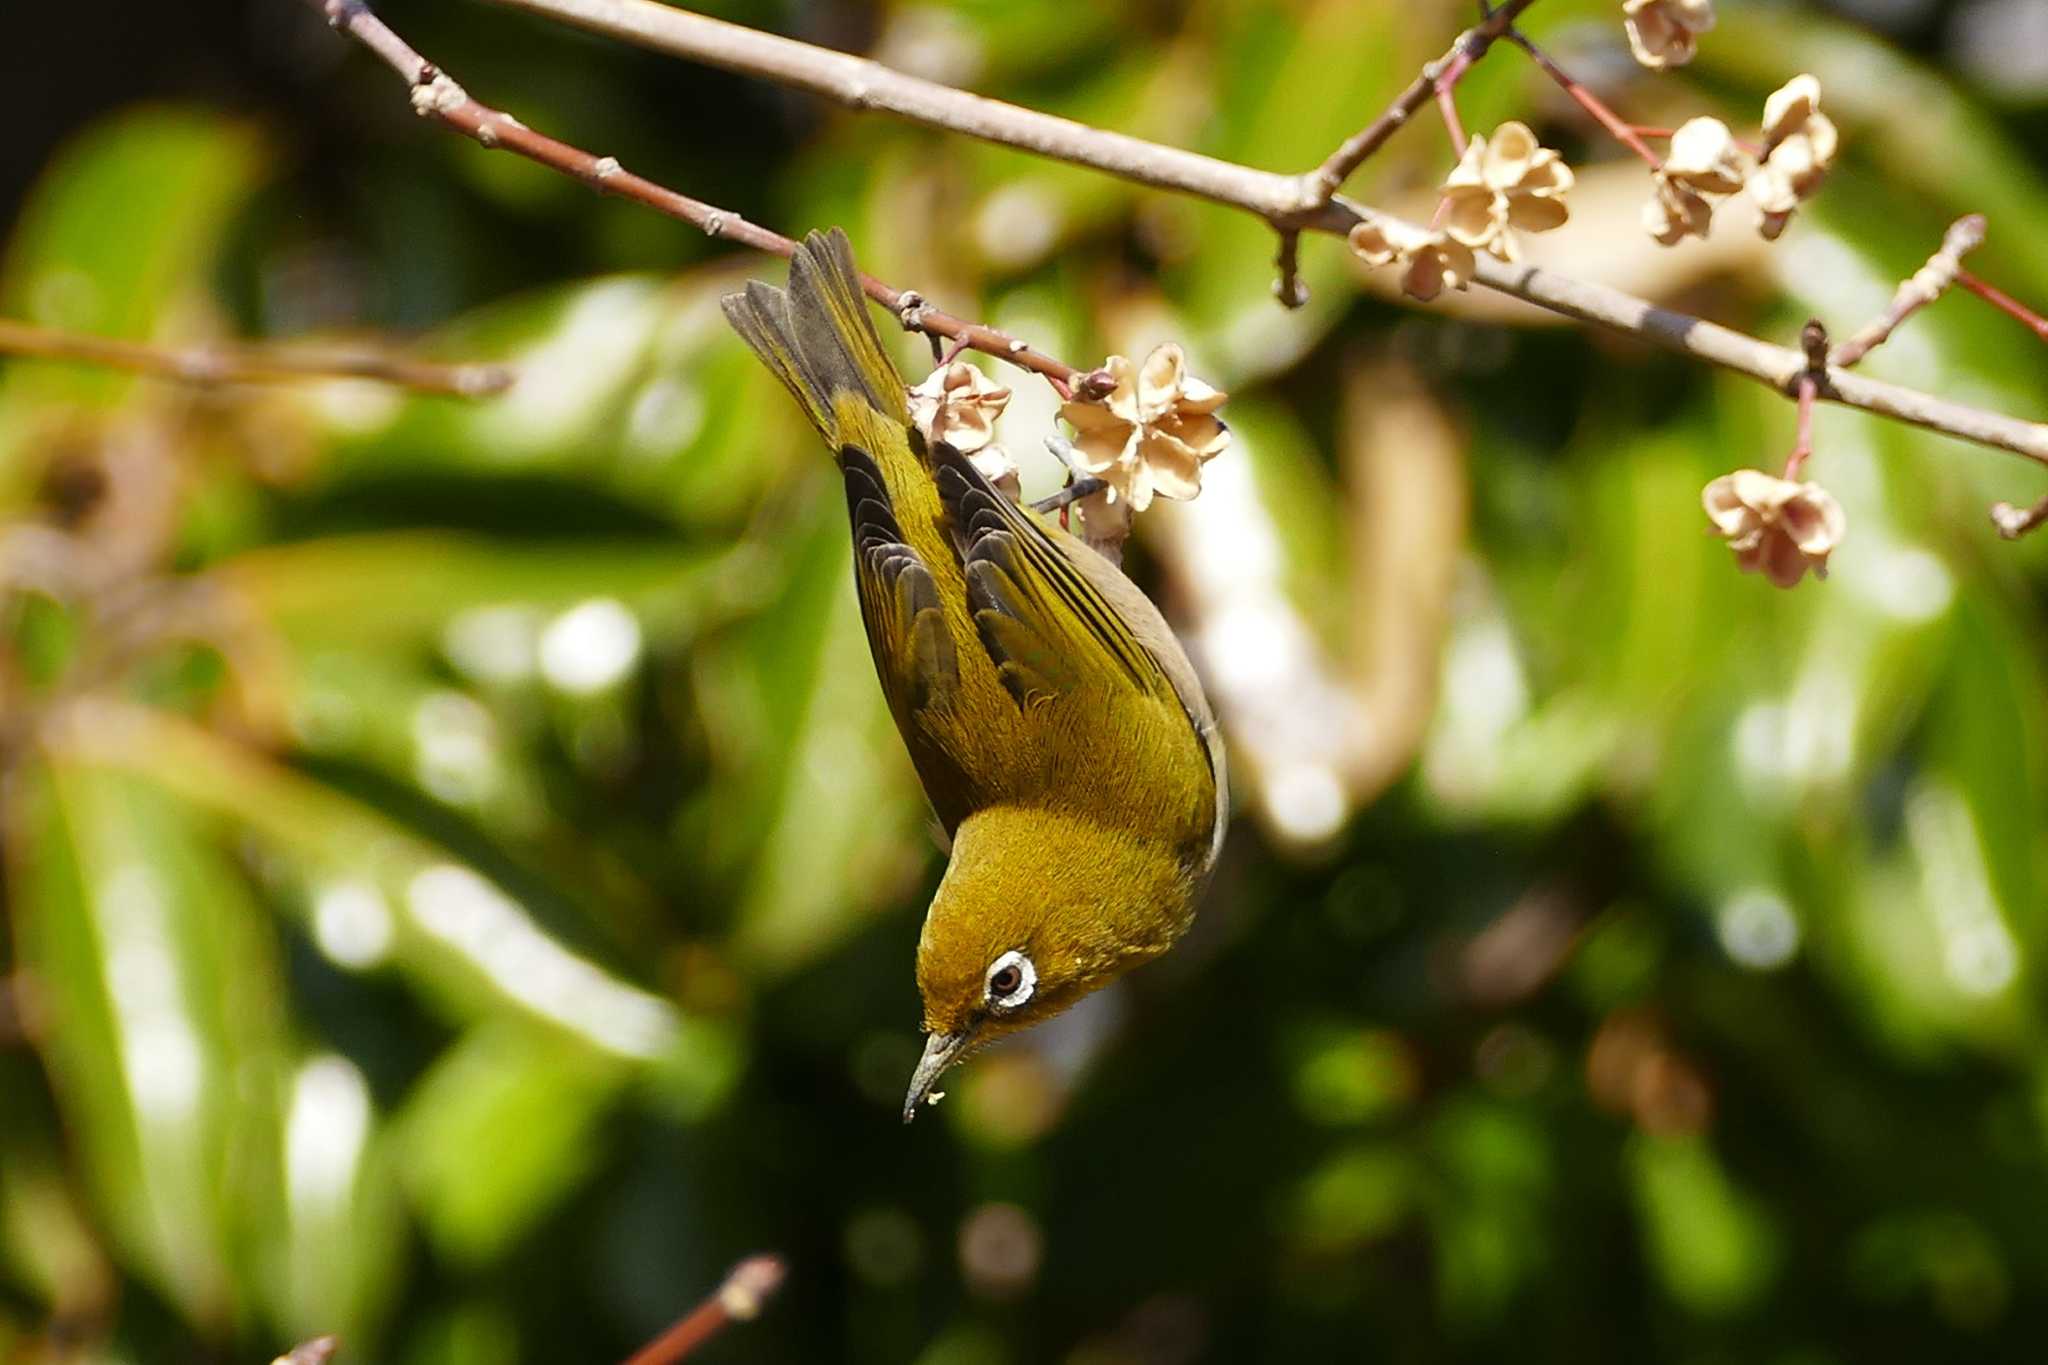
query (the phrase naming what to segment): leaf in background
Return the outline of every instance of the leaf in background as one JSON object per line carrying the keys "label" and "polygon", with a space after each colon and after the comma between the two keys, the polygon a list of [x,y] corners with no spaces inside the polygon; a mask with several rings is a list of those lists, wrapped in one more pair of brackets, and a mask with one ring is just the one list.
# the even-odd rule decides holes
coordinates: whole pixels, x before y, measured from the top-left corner
{"label": "leaf in background", "polygon": [[880,692],[853,592],[842,500],[818,477],[797,525],[783,536],[793,569],[781,600],[739,628],[708,640],[697,656],[698,691],[724,773],[716,811],[706,812],[715,858],[738,878],[736,946],[742,956],[764,971],[789,971],[833,943],[865,915],[893,904],[921,862],[915,830],[923,804]]}
{"label": "leaf in background", "polygon": [[311,490],[317,493],[419,479],[420,475],[573,480],[584,499],[599,491],[685,526],[730,526],[810,448],[770,375],[749,356],[722,319],[717,300],[752,276],[780,276],[780,264],[749,256],[671,280],[630,274],[584,281],[512,299],[460,318],[434,336],[433,350],[467,360],[500,360],[516,373],[506,393],[474,404],[407,396],[363,384],[334,384],[308,390],[302,406],[331,445]]}
{"label": "leaf in background", "polygon": [[480,1025],[442,1056],[412,1091],[395,1120],[401,1173],[429,1234],[443,1253],[469,1266],[491,1261],[547,1214],[599,1161],[602,1154],[595,1127],[619,1092],[627,1072],[616,1060],[604,1060],[558,1036],[509,1023]]}
{"label": "leaf in background", "polygon": [[[0,287],[0,306],[8,315],[56,328],[141,340],[158,338],[170,314],[203,282],[227,218],[251,192],[264,165],[261,144],[253,128],[204,110],[155,107],[121,113],[92,126],[68,145],[44,174],[10,237]],[[125,394],[136,381],[121,372],[76,365],[28,367],[9,365],[0,412],[54,401],[107,403]]]}
{"label": "leaf in background", "polygon": [[27,840],[34,852],[14,869],[22,904],[24,960],[48,1001],[50,1070],[67,1114],[84,1141],[95,1200],[127,1254],[195,1325],[218,1332],[247,1300],[242,1276],[267,1254],[281,1232],[268,1222],[277,1180],[275,1125],[283,1039],[279,971],[262,912],[180,806],[141,783],[58,760],[37,781]]}
{"label": "leaf in background", "polygon": [[714,555],[666,540],[603,539],[552,541],[431,531],[393,531],[329,537],[254,548],[213,566],[213,573],[266,622],[306,645],[382,650],[432,641],[461,611],[512,606],[550,612],[597,595],[611,596],[687,625],[706,597]]}
{"label": "leaf in background", "polygon": [[402,1212],[392,1177],[391,1135],[380,1128],[364,1075],[348,1059],[331,1053],[308,1056],[297,1068],[286,1087],[282,1135],[283,1197],[276,1211],[286,1230],[283,1247],[270,1264],[267,1282],[271,1317],[288,1339],[302,1340],[332,1332],[359,1346],[374,1339],[402,1283],[406,1252]]}
{"label": "leaf in background", "polygon": [[623,981],[555,941],[525,909],[496,885],[380,811],[186,722],[140,708],[79,703],[69,725],[52,738],[68,763],[132,774],[202,810],[222,815],[288,854],[317,892],[311,897],[316,939],[321,936],[320,905],[328,894],[346,892],[344,941],[358,946],[349,965],[368,968],[390,957],[455,1018],[474,1019],[509,1013],[543,1021],[593,1052],[649,1062],[678,1042],[674,1011],[667,1002]]}
{"label": "leaf in background", "polygon": [[1781,1259],[1780,1238],[1765,1209],[1734,1184],[1705,1138],[1641,1135],[1629,1145],[1628,1163],[1655,1270],[1672,1299],[1698,1316],[1710,1318],[1740,1314],[1755,1307],[1777,1279]]}

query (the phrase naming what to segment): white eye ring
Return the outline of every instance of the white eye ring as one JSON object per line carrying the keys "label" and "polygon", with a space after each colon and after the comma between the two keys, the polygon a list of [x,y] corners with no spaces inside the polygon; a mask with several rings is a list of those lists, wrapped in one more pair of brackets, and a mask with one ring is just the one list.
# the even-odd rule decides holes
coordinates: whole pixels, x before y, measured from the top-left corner
{"label": "white eye ring", "polygon": [[[1018,950],[1011,950],[998,957],[988,970],[985,982],[985,993],[990,1005],[1000,1010],[1011,1010],[1021,1007],[1029,1001],[1035,989],[1037,978],[1035,967],[1030,958]],[[1006,992],[998,989],[997,980],[1014,972],[1015,983],[1004,982],[1009,988]]]}

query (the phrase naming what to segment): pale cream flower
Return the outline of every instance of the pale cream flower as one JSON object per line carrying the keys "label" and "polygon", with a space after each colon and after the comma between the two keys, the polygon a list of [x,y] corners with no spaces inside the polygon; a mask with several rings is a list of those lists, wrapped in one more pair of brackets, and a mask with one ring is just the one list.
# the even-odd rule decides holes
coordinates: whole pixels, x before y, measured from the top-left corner
{"label": "pale cream flower", "polygon": [[1751,169],[1750,160],[1724,123],[1714,118],[1696,117],[1675,130],[1663,167],[1655,173],[1652,198],[1643,211],[1643,228],[1663,245],[1671,246],[1688,236],[1706,237],[1710,226],[1714,200],[1741,189]]}
{"label": "pale cream flower", "polygon": [[1696,53],[1698,35],[1711,29],[1715,21],[1713,0],[1625,0],[1623,7],[1627,34],[1632,52],[1639,63],[1648,68],[1659,70],[1688,64]]}
{"label": "pale cream flower", "polygon": [[1780,588],[1794,587],[1808,570],[1825,579],[1828,557],[1839,544],[1847,528],[1844,513],[1835,498],[1815,482],[1794,483],[1754,469],[1742,469],[1713,480],[1704,488],[1701,502],[1716,534],[1728,541],[1743,572],[1761,572]]}
{"label": "pale cream flower", "polygon": [[1723,121],[1708,117],[1697,117],[1687,121],[1674,132],[1664,167],[1667,174],[1686,183],[1689,187],[1702,194],[1727,195],[1741,189],[1753,165],[1749,158]]}
{"label": "pale cream flower", "polygon": [[1645,231],[1662,245],[1672,246],[1690,235],[1704,238],[1708,235],[1713,209],[1709,199],[1660,170],[1653,177],[1653,195],[1643,208],[1641,220]]}
{"label": "pale cream flower", "polygon": [[1759,231],[1767,240],[1780,236],[1799,204],[1817,192],[1838,150],[1839,136],[1834,123],[1820,112],[1821,92],[1816,78],[1803,72],[1771,95],[1767,101],[1764,119],[1764,157],[1747,181],[1748,193],[1759,212]]}
{"label": "pale cream flower", "polygon": [[1011,389],[992,380],[971,364],[958,360],[933,370],[925,379],[908,391],[911,419],[928,441],[943,442],[965,454],[972,454],[993,443],[995,424],[1011,399]]}
{"label": "pale cream flower", "polygon": [[1368,263],[1378,266],[1397,264],[1403,269],[1402,288],[1410,295],[1425,302],[1435,299],[1446,286],[1462,290],[1467,287],[1476,263],[1472,249],[1440,229],[1423,230],[1400,221],[1374,217],[1352,228],[1348,239],[1352,249]]}
{"label": "pale cream flower", "polygon": [[1485,249],[1501,259],[1513,262],[1520,258],[1513,229],[1542,233],[1560,226],[1569,218],[1564,196],[1573,187],[1574,175],[1555,150],[1542,147],[1531,130],[1519,121],[1499,125],[1492,137],[1472,136],[1462,158],[1443,184],[1444,229],[1453,239],[1472,249]]}
{"label": "pale cream flower", "polygon": [[1139,367],[1123,356],[1110,356],[1102,367],[1114,384],[1103,399],[1073,398],[1063,404],[1059,415],[1075,429],[1071,462],[1077,471],[1106,480],[1104,503],[1126,502],[1131,511],[1145,511],[1155,494],[1172,499],[1191,499],[1200,491],[1201,465],[1225,449],[1231,433],[1213,414],[1228,396],[1187,372],[1184,353],[1177,343],[1162,344]]}

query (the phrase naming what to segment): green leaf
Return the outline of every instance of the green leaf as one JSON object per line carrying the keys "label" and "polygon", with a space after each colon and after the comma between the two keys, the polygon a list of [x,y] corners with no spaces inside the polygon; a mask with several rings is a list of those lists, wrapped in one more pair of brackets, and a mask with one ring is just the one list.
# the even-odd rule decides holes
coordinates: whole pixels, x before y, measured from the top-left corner
{"label": "green leaf", "polygon": [[278,1179],[277,1094],[285,1033],[278,965],[267,922],[242,882],[179,805],[131,778],[58,762],[34,783],[31,857],[19,893],[27,910],[24,960],[49,1000],[52,1080],[85,1149],[93,1194],[124,1253],[195,1325],[217,1328],[235,1312],[246,1291],[242,1274],[270,1253],[282,1230],[270,1221]]}
{"label": "green leaf", "polygon": [[427,1230],[443,1253],[470,1266],[491,1261],[542,1218],[590,1172],[602,1155],[595,1128],[627,1076],[624,1067],[595,1061],[588,1050],[526,1027],[486,1025],[473,1030],[441,1058],[410,1094],[396,1121],[402,1174]]}
{"label": "green leaf", "polygon": [[[55,328],[141,340],[161,338],[172,309],[203,285],[228,218],[254,189],[267,161],[253,128],[204,110],[157,107],[124,112],[91,126],[63,149],[38,183],[10,239],[0,277],[0,307],[9,315]],[[31,414],[48,402],[112,404],[139,381],[116,371],[77,365],[27,365],[10,361],[0,388],[0,413]],[[12,415],[0,427],[0,452],[11,448],[21,429]]]}

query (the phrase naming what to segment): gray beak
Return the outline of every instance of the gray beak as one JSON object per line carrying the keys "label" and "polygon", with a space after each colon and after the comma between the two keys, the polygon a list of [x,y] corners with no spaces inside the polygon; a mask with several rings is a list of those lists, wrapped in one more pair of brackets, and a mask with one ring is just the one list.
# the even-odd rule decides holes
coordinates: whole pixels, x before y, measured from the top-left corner
{"label": "gray beak", "polygon": [[940,1076],[961,1057],[974,1037],[970,1031],[954,1034],[934,1033],[927,1035],[923,1052],[911,1079],[902,1118],[906,1124],[914,1119],[919,1108],[926,1100]]}

